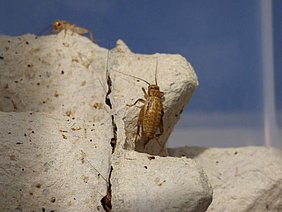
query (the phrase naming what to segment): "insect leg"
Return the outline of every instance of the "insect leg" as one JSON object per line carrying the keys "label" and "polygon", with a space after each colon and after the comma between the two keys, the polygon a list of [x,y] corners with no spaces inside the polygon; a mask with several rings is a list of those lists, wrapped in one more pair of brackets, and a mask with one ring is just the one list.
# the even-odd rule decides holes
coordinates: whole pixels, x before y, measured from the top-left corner
{"label": "insect leg", "polygon": [[166,144],[162,145],[158,139],[158,136],[156,139],[161,149],[160,148],[159,154],[160,154],[164,151],[165,145]]}
{"label": "insect leg", "polygon": [[146,138],[145,140],[144,138],[144,148],[145,150],[145,146],[149,143],[150,139]]}
{"label": "insect leg", "polygon": [[[69,28],[71,32],[72,37],[75,31],[77,34],[77,26],[73,24],[72,23],[69,27]],[[78,32],[78,34],[79,34],[79,33]]]}
{"label": "insect leg", "polygon": [[159,129],[160,133],[156,135],[156,139],[161,148],[159,154],[163,152],[165,147],[165,144],[162,145],[159,140],[159,138],[163,133],[164,132],[163,125],[163,115],[164,113],[162,109],[162,113],[160,122]]}
{"label": "insect leg", "polygon": [[161,118],[159,128],[160,133],[155,136],[160,137],[163,133],[164,132],[163,125],[163,115],[164,113],[162,109],[162,111]]}
{"label": "insect leg", "polygon": [[144,87],[142,87],[142,91],[144,92],[144,97],[147,99],[149,96],[146,91]]}
{"label": "insect leg", "polygon": [[89,32],[90,38],[93,43],[94,41],[93,35],[92,31],[88,30]]}
{"label": "insect leg", "polygon": [[131,107],[135,105],[139,102],[141,102],[145,104],[146,101],[143,99],[138,99],[134,102],[136,103],[131,104],[127,104],[128,107]]}
{"label": "insect leg", "polygon": [[[141,99],[138,99],[135,101],[136,102],[130,105],[131,104],[127,104],[127,106],[131,107],[135,105],[139,102],[142,102],[144,105],[146,101],[145,100],[140,98]],[[142,91],[144,92],[144,96],[147,100],[148,96],[148,95],[145,89],[146,88],[142,88]]]}
{"label": "insect leg", "polygon": [[67,29],[65,27],[64,32],[64,38],[65,38],[67,33]]}

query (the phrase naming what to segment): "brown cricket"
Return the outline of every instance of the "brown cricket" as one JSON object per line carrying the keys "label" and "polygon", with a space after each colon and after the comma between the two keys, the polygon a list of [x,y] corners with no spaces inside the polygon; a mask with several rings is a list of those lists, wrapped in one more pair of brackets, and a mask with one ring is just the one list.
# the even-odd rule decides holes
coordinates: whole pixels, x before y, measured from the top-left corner
{"label": "brown cricket", "polygon": [[[148,143],[151,139],[157,138],[163,134],[163,118],[164,112],[162,102],[162,98],[164,95],[164,93],[160,91],[160,89],[157,83],[157,78],[158,58],[156,63],[155,78],[155,84],[151,84],[145,80],[138,77],[132,76],[137,79],[141,80],[148,84],[148,89],[147,93],[144,87],[142,89],[144,96],[145,100],[141,98],[136,100],[133,104],[127,104],[127,106],[131,107],[135,105],[139,102],[141,102],[144,104],[141,108],[137,124],[137,130],[135,138],[135,143],[138,142],[138,137],[140,138],[139,141],[143,140],[144,148]],[[163,148],[158,139],[157,140],[161,148]],[[156,133],[159,128],[159,134]],[[127,75],[130,76],[132,75]]]}
{"label": "brown cricket", "polygon": [[86,35],[84,34],[89,33],[90,38],[92,42],[94,42],[93,35],[93,33],[89,29],[77,26],[77,25],[69,23],[68,21],[62,20],[55,20],[53,23],[53,30],[55,33],[62,32],[60,31],[64,30],[66,35],[66,31],[69,30],[80,35]]}

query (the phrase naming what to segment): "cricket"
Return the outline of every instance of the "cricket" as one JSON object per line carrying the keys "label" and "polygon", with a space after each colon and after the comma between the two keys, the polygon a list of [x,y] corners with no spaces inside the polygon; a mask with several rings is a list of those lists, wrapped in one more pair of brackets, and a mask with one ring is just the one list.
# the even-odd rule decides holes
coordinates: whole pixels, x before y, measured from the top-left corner
{"label": "cricket", "polygon": [[[163,119],[164,111],[162,103],[162,98],[164,95],[164,93],[160,91],[157,81],[158,57],[156,62],[155,79],[155,84],[151,84],[145,80],[138,77],[133,76],[123,73],[124,74],[140,80],[148,84],[147,93],[144,87],[141,88],[144,94],[144,99],[140,98],[136,100],[133,104],[127,104],[128,107],[133,107],[139,102],[144,103],[140,110],[139,117],[137,123],[137,130],[134,141],[135,143],[143,141],[143,145],[144,149],[147,144],[153,139],[156,138],[160,146],[162,151],[163,147],[157,138],[162,135],[164,131],[163,126]],[[159,128],[159,133],[156,132]]]}
{"label": "cricket", "polygon": [[55,20],[53,23],[53,32],[58,33],[62,31],[63,30],[65,31],[65,35],[66,35],[66,31],[69,30],[80,35],[84,35],[88,33],[89,33],[90,39],[93,43],[94,42],[93,35],[92,31],[86,28],[80,27],[74,24],[69,23],[68,21],[62,20]]}

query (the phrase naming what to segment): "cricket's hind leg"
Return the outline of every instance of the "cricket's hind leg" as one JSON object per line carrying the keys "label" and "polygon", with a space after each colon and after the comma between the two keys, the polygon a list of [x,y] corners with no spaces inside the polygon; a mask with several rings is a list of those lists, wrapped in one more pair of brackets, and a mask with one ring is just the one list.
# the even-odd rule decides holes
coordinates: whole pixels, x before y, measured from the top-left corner
{"label": "cricket's hind leg", "polygon": [[165,147],[165,143],[163,144],[162,145],[160,141],[159,140],[159,135],[158,137],[157,135],[156,140],[158,143],[160,147],[160,151],[159,151],[158,155],[163,156],[167,156],[168,155],[167,151]]}

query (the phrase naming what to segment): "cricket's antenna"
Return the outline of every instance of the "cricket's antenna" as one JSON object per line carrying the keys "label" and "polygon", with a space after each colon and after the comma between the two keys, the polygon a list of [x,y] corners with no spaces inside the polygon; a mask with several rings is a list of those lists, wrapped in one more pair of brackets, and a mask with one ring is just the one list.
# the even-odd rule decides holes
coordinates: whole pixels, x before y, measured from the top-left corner
{"label": "cricket's antenna", "polygon": [[140,80],[146,83],[150,86],[151,84],[147,81],[141,78],[127,74],[116,70],[114,71],[117,72],[127,76],[132,77],[136,79]]}
{"label": "cricket's antenna", "polygon": [[155,77],[155,82],[157,86],[157,77],[158,63],[158,57],[157,55],[156,64]]}
{"label": "cricket's antenna", "polygon": [[39,36],[46,35],[54,33],[53,30],[53,26],[54,25],[50,24],[46,27],[41,31],[40,30]]}

